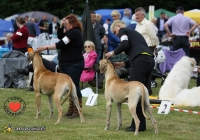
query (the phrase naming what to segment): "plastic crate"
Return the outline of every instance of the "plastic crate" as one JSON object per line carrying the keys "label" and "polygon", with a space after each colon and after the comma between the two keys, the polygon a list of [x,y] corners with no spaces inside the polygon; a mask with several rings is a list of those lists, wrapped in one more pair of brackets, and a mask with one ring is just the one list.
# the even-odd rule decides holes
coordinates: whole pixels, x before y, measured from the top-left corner
{"label": "plastic crate", "polygon": [[7,48],[0,48],[0,58],[2,58],[2,55],[7,52],[9,52],[9,49]]}

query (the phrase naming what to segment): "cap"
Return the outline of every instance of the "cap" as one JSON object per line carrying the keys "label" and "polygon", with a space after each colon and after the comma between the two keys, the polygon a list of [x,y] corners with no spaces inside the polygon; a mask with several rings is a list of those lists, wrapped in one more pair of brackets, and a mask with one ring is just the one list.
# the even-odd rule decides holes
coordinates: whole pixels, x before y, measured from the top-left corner
{"label": "cap", "polygon": [[184,8],[182,6],[178,6],[176,10],[184,10]]}

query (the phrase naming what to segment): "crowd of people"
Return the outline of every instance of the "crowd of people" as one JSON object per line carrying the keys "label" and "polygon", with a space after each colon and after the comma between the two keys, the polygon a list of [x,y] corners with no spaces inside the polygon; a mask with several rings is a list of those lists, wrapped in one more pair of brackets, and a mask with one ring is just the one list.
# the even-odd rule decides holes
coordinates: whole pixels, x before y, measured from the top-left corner
{"label": "crowd of people", "polygon": [[[167,19],[165,14],[163,11],[158,19],[154,18],[152,21],[146,20],[146,12],[144,8],[140,7],[135,9],[133,14],[130,9],[125,8],[123,18],[118,10],[112,10],[111,15],[112,19],[106,19],[105,23],[102,23],[102,17],[93,11],[90,14],[96,40],[94,42],[87,40],[83,40],[82,33],[83,29],[81,23],[74,14],[70,14],[62,19],[59,24],[54,16],[53,21],[47,28],[46,14],[38,25],[41,34],[42,33],[56,34],[60,41],[54,44],[50,44],[46,46],[41,46],[37,48],[37,51],[41,52],[45,50],[58,50],[58,55],[56,58],[59,63],[51,62],[50,64],[44,60],[43,61],[46,68],[54,72],[55,68],[51,70],[48,66],[55,67],[58,63],[59,67],[59,71],[70,76],[75,84],[80,105],[82,108],[82,96],[79,84],[81,82],[87,82],[92,86],[96,86],[95,76],[95,72],[93,68],[94,64],[99,62],[101,59],[106,58],[111,60],[119,77],[122,75],[129,73],[130,77],[129,81],[138,81],[144,84],[147,88],[150,95],[152,94],[151,85],[151,81],[153,78],[151,74],[155,65],[153,52],[156,46],[161,43],[163,37],[168,36],[173,38],[173,50],[175,51],[182,47],[186,54],[189,55],[189,40],[188,38],[190,34],[198,25],[195,21],[183,15],[184,11],[183,7],[178,6],[176,10],[176,16]],[[16,22],[18,28],[12,37],[7,37],[13,41],[13,49],[26,53],[27,40],[29,36],[37,36],[37,32],[32,30],[32,26],[29,20],[25,21],[25,18],[17,17]],[[139,131],[146,131],[146,121],[141,108],[141,102],[139,102],[136,111],[140,121]],[[78,112],[71,99],[69,102],[69,106],[66,115],[69,118],[74,118],[78,116]],[[98,87],[102,89],[103,85],[104,76],[98,73]],[[132,124],[125,130],[128,131],[134,132],[135,128],[134,120],[132,118]],[[27,66],[25,70],[19,70],[19,72],[26,74],[32,70],[32,66]],[[21,37],[20,41],[16,40]],[[129,67],[129,72],[127,70]]]}

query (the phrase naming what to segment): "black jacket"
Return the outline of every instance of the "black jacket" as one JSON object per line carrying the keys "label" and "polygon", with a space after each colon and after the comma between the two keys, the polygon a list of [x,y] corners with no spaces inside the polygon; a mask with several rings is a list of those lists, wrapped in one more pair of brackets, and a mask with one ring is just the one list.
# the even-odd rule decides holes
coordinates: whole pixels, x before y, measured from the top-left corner
{"label": "black jacket", "polygon": [[[157,18],[156,26],[157,26],[159,32],[160,26],[160,18]],[[164,24],[166,23],[168,19],[164,18]],[[164,26],[165,25],[163,25],[163,26]],[[164,28],[164,30],[165,30],[165,29]]]}
{"label": "black jacket", "polygon": [[102,26],[98,23],[96,23],[94,29],[95,39],[96,37],[96,41],[95,48],[96,46],[95,50],[98,51],[102,50],[101,44],[101,40],[104,36],[105,34],[105,30],[103,26]]}
{"label": "black jacket", "polygon": [[153,54],[151,50],[148,46],[145,40],[141,34],[133,29],[132,29],[128,27],[124,28],[121,28],[119,31],[118,35],[121,41],[121,38],[123,35],[127,35],[128,39],[129,40],[124,40],[120,42],[120,45],[114,50],[114,54],[116,55],[124,51],[129,57],[130,61],[128,62],[131,63],[133,61],[136,56],[144,52],[146,52],[151,55],[153,56]]}
{"label": "black jacket", "polygon": [[[53,23],[49,24],[48,31],[49,34],[52,34],[53,30],[52,29],[52,24]],[[58,22],[57,24],[57,28],[60,28],[60,24]]]}

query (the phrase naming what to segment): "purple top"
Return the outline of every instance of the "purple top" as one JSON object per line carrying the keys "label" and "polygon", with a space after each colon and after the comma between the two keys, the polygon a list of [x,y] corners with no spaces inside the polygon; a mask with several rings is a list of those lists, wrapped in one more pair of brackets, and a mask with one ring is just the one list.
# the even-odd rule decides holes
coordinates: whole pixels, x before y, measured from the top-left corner
{"label": "purple top", "polygon": [[177,15],[170,18],[166,23],[170,26],[172,26],[172,34],[174,34],[178,36],[186,36],[186,33],[190,30],[191,26],[195,24],[195,21],[187,17],[180,13],[177,14]]}
{"label": "purple top", "polygon": [[162,74],[164,74],[167,70],[171,70],[176,62],[184,56],[185,56],[185,53],[183,49],[181,48],[175,51],[171,51],[166,49],[165,48],[164,53],[166,57],[166,58],[165,62],[159,64],[159,67]]}

